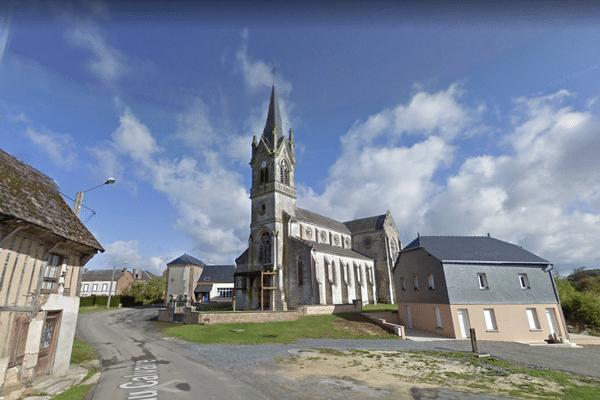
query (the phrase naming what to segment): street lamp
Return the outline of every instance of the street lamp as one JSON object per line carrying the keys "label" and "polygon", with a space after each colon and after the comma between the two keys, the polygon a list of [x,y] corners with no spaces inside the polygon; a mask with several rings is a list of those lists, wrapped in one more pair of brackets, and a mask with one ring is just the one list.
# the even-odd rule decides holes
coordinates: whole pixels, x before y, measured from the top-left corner
{"label": "street lamp", "polygon": [[113,184],[117,181],[113,178],[109,178],[103,183],[102,184],[86,190],[84,191],[78,191],[76,197],[74,207],[74,211],[77,217],[79,217],[83,200],[84,193],[97,188],[101,186],[111,184]]}
{"label": "street lamp", "polygon": [[[113,268],[110,285],[109,292],[107,307],[108,308],[110,308],[110,304],[112,296],[112,291],[114,279],[115,272],[116,266],[124,265],[128,263],[126,262],[122,263],[124,264],[115,264],[113,267]],[[116,294],[116,284],[115,286],[115,296]]]}

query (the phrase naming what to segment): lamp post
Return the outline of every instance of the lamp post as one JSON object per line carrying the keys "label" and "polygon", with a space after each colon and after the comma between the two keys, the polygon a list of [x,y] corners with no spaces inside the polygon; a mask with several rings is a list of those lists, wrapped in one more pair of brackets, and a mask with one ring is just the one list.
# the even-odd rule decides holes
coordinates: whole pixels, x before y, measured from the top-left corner
{"label": "lamp post", "polygon": [[[113,267],[113,268],[110,285],[109,292],[107,307],[108,308],[110,308],[110,304],[112,296],[112,291],[114,279],[115,272],[116,266],[124,265],[128,263],[126,262],[122,263],[124,264],[115,264]],[[116,294],[116,284],[115,286],[115,296]]]}
{"label": "lamp post", "polygon": [[83,200],[84,193],[97,188],[101,186],[111,184],[113,184],[117,181],[113,178],[109,178],[103,183],[102,184],[86,190],[84,191],[78,191],[76,197],[74,207],[74,211],[77,217],[79,217]]}

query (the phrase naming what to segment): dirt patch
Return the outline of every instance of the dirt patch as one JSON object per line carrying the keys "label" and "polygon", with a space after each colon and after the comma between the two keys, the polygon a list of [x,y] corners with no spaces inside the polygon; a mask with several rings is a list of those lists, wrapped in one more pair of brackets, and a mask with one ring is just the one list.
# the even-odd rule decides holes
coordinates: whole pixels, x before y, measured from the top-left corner
{"label": "dirt patch", "polygon": [[393,335],[388,331],[375,324],[360,314],[345,314],[333,320],[333,324],[335,329],[352,333],[358,335],[368,335],[376,338],[380,338],[393,336],[397,338],[397,336]]}
{"label": "dirt patch", "polygon": [[[498,395],[515,397],[523,395],[531,398],[552,397],[562,394],[565,387],[570,387],[568,383],[542,377],[536,377],[526,373],[516,373],[503,366],[483,363],[476,358],[459,358],[437,354],[427,354],[419,352],[392,352],[351,350],[342,352],[334,350],[323,350],[318,354],[301,354],[291,359],[279,361],[280,373],[293,380],[310,379],[317,376],[334,382],[341,379],[345,382],[354,381],[355,385],[381,389],[395,395],[408,394],[416,388],[447,388],[457,391]],[[599,382],[582,382],[573,376],[573,384],[599,386]]]}

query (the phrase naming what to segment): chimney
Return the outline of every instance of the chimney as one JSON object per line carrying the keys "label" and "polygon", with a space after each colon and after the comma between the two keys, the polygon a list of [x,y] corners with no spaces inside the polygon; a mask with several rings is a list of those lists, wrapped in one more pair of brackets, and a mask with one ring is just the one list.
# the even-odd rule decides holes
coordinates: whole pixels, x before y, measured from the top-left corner
{"label": "chimney", "polygon": [[138,279],[137,270],[138,269],[133,269],[133,276],[134,280],[137,280]]}

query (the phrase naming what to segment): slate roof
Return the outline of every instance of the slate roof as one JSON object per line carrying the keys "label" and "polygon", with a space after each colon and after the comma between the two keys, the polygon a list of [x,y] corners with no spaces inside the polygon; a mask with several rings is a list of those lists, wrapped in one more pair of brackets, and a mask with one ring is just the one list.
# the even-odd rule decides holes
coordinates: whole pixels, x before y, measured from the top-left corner
{"label": "slate roof", "polygon": [[136,281],[146,281],[151,280],[158,277],[149,271],[141,270],[142,271],[137,271],[139,275],[139,278],[136,279]]}
{"label": "slate roof", "polygon": [[198,285],[206,284],[219,283],[234,283],[234,274],[236,269],[235,265],[211,265],[209,266],[205,266],[203,270],[201,275],[198,280]]}
{"label": "slate roof", "polygon": [[[111,281],[113,269],[102,269],[100,270],[90,270],[82,274],[82,281]],[[123,270],[115,270],[114,279],[116,281],[120,279],[124,275],[127,273],[127,269]]]}
{"label": "slate roof", "polygon": [[203,262],[187,254],[183,254],[183,255],[168,263],[166,264],[169,265],[185,265],[189,264],[204,267],[206,266]]}
{"label": "slate roof", "polygon": [[415,248],[422,247],[430,254],[442,261],[468,261],[491,262],[524,263],[548,264],[549,262],[525,250],[519,246],[487,236],[479,237],[437,236],[420,236],[405,247],[403,251]]}
{"label": "slate roof", "polygon": [[373,261],[373,259],[369,257],[363,255],[353,250],[329,245],[328,244],[318,243],[313,242],[294,237],[292,237],[289,239],[297,241],[306,245],[314,249],[319,252],[328,254],[333,255],[350,258]]}
{"label": "slate roof", "polygon": [[[282,138],[283,138],[282,129],[282,122],[281,118],[280,111],[274,85],[273,84],[268,114],[265,126],[262,136],[267,144],[268,144],[270,149],[273,149],[275,145],[279,146]],[[275,129],[275,143],[273,140],[273,132]]]}
{"label": "slate roof", "polygon": [[60,194],[56,183],[50,178],[39,171],[0,149],[0,222],[6,223],[12,220],[21,220],[46,230],[57,236],[88,247],[98,251],[104,252],[103,248],[66,203]]}
{"label": "slate roof", "polygon": [[296,208],[296,219],[311,223],[326,228],[332,229],[341,232],[350,234],[351,233],[346,226],[342,223],[338,221],[332,219],[309,211],[301,208]]}
{"label": "slate roof", "polygon": [[383,229],[384,222],[387,214],[382,214],[384,215],[375,216],[344,222],[344,225],[353,233],[364,232]]}

